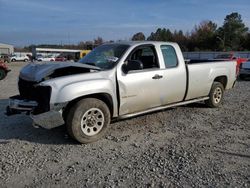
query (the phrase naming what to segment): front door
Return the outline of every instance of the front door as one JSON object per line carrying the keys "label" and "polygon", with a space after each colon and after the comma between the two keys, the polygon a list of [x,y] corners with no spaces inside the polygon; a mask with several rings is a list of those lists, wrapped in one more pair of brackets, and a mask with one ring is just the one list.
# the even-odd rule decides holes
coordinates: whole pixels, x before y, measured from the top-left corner
{"label": "front door", "polygon": [[143,46],[136,47],[131,53],[125,61],[133,60],[140,61],[143,65],[140,70],[134,70],[127,73],[122,72],[118,76],[119,93],[120,97],[120,102],[119,115],[123,115],[142,111],[159,106],[161,105],[161,101],[159,95],[162,83],[161,82],[162,78],[163,70],[160,69],[158,57],[154,45],[141,45]]}

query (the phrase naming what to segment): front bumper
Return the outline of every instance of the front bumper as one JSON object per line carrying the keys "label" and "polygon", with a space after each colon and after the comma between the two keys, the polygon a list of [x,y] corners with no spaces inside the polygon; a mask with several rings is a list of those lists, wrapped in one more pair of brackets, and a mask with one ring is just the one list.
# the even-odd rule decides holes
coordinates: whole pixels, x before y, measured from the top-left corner
{"label": "front bumper", "polygon": [[7,116],[24,113],[30,116],[33,121],[33,124],[36,126],[42,127],[46,129],[51,129],[60,126],[64,124],[64,121],[62,115],[62,110],[52,110],[42,113],[34,115],[33,114],[34,111],[38,104],[36,101],[32,101],[23,99],[19,96],[18,95],[16,96],[10,97],[9,102],[9,104],[6,109],[6,114]]}
{"label": "front bumper", "polygon": [[17,114],[26,113],[28,116],[31,112],[35,111],[34,110],[38,105],[39,104],[35,101],[22,99],[22,97],[18,95],[14,96],[9,98],[9,104],[6,109],[6,115],[8,116]]}

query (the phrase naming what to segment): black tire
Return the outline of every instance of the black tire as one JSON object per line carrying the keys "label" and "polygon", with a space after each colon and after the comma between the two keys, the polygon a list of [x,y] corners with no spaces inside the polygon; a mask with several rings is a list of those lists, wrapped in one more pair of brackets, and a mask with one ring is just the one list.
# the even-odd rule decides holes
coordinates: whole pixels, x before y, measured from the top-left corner
{"label": "black tire", "polygon": [[3,80],[6,76],[7,75],[5,71],[6,70],[0,69],[0,80]]}
{"label": "black tire", "polygon": [[105,135],[105,134],[110,123],[110,113],[109,109],[106,104],[102,101],[98,99],[94,98],[85,98],[87,99],[83,99],[78,102],[73,106],[71,108],[66,116],[66,124],[68,132],[71,137],[75,139],[79,142],[84,144],[93,142],[98,140]]}
{"label": "black tire", "polygon": [[209,95],[209,99],[205,101],[205,103],[208,107],[215,108],[219,107],[220,103],[221,104],[224,94],[224,86],[219,82],[214,82],[212,85]]}
{"label": "black tire", "polygon": [[15,59],[10,60],[13,62],[14,62],[17,60]]}

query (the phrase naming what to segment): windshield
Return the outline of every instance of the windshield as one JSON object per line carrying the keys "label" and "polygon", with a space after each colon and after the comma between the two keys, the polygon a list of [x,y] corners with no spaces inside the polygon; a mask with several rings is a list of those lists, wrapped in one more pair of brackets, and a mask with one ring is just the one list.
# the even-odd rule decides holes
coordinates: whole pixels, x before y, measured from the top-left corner
{"label": "windshield", "polygon": [[118,61],[122,56],[127,49],[128,49],[129,45],[117,44],[104,44],[106,45],[102,45],[96,48],[81,59],[80,59],[79,63],[87,64],[99,67],[100,68],[106,70],[106,69],[110,69],[114,67]]}

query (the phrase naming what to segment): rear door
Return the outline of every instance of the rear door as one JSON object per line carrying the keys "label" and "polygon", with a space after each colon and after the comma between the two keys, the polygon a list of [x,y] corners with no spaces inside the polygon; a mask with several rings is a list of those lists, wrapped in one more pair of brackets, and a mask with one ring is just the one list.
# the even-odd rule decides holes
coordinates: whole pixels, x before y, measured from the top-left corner
{"label": "rear door", "polygon": [[[184,59],[180,57],[182,57],[181,51],[177,45],[174,46],[169,44],[165,44],[167,45],[159,45],[159,52],[161,55],[160,57],[162,62],[164,62],[164,66],[165,66],[164,70],[162,72],[162,76],[161,88],[160,92],[161,104],[164,105],[182,101],[184,98],[186,90],[187,78],[186,68],[185,66]],[[179,55],[177,55],[176,50],[177,48]]]}

